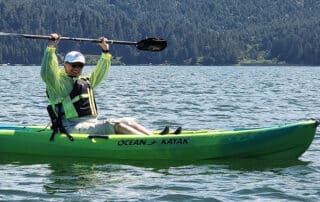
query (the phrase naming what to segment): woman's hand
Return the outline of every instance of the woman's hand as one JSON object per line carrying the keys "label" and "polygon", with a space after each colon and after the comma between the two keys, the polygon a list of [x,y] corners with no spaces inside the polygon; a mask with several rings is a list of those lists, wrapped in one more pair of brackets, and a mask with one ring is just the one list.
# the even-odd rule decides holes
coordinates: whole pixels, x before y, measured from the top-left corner
{"label": "woman's hand", "polygon": [[51,47],[56,47],[57,45],[60,41],[61,37],[62,36],[56,33],[51,33],[50,35],[50,39],[49,39],[50,41],[48,46]]}
{"label": "woman's hand", "polygon": [[109,40],[105,37],[101,37],[98,39],[102,42],[100,43],[99,44],[103,52],[109,52],[109,44],[107,43],[108,41]]}

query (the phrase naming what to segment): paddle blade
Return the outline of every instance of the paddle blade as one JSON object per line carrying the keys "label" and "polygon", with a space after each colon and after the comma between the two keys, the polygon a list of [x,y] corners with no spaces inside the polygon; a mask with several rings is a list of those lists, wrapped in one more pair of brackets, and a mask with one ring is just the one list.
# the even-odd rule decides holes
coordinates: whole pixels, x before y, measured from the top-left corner
{"label": "paddle blade", "polygon": [[136,48],[140,50],[149,51],[161,51],[166,48],[167,44],[168,43],[164,40],[159,38],[146,38],[137,43]]}

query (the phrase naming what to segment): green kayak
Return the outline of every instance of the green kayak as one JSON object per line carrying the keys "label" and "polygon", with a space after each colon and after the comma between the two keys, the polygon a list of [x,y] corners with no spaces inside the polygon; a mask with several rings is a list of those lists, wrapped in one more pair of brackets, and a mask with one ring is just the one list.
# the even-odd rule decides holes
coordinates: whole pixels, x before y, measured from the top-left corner
{"label": "green kayak", "polygon": [[76,157],[93,158],[98,158],[108,160],[170,160],[177,161],[215,159],[240,158],[289,159],[297,159],[307,150],[314,138],[318,122],[314,120],[308,120],[300,122],[261,128],[222,130],[184,131],[178,135],[171,134],[165,135],[159,135],[157,131],[152,136],[129,135],[105,135],[83,134],[71,134],[75,141],[70,141],[66,135],[60,134],[56,135],[55,140],[50,143],[51,130],[38,126],[30,126],[26,127],[20,126],[0,125],[0,151],[1,155],[10,154],[18,154],[38,156]]}

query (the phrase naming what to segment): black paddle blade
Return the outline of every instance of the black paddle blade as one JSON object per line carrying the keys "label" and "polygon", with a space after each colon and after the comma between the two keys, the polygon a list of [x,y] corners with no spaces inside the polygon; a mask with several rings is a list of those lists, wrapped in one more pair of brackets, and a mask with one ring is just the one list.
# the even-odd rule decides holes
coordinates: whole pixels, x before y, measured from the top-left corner
{"label": "black paddle blade", "polygon": [[159,38],[146,38],[137,43],[136,48],[140,50],[149,51],[161,51],[166,48],[167,44],[168,43],[164,40]]}

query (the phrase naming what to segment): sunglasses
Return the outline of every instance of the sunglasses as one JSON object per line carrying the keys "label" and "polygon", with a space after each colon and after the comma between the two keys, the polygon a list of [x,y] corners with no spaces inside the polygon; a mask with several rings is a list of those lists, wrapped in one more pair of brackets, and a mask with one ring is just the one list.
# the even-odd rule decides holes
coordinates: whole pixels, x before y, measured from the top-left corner
{"label": "sunglasses", "polygon": [[72,68],[79,68],[81,69],[85,66],[81,63],[71,63],[70,66],[71,64]]}

